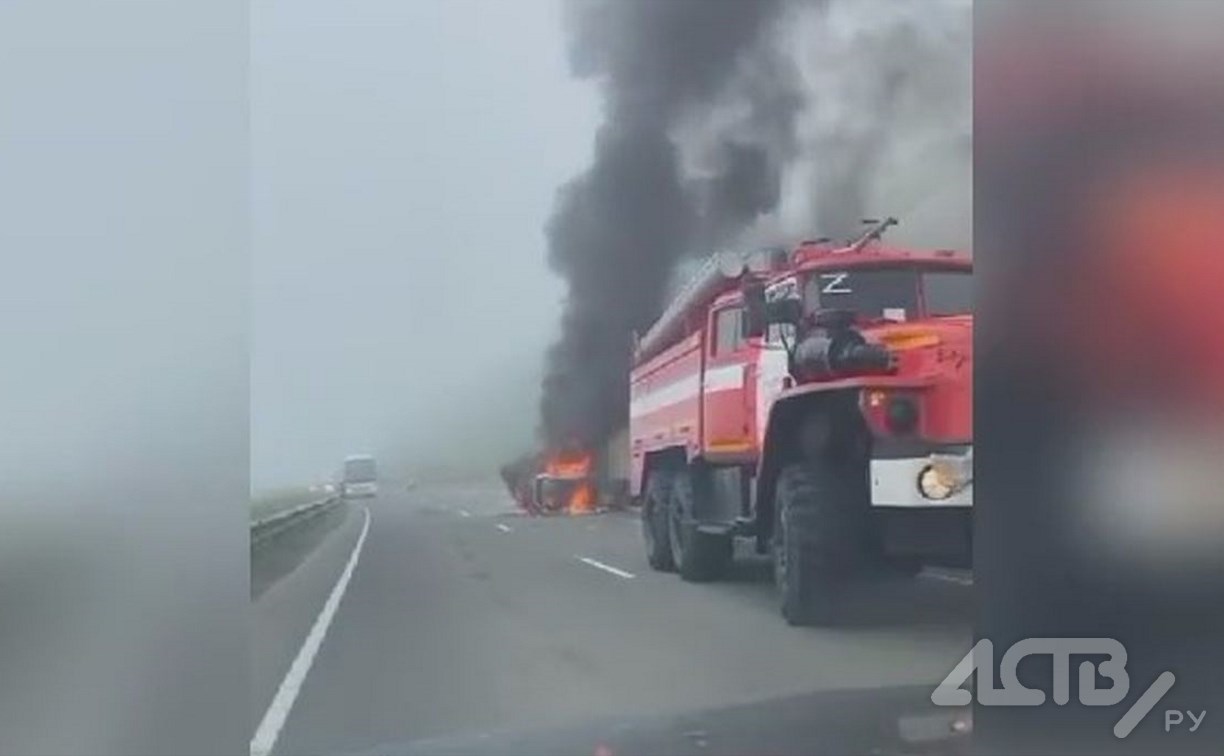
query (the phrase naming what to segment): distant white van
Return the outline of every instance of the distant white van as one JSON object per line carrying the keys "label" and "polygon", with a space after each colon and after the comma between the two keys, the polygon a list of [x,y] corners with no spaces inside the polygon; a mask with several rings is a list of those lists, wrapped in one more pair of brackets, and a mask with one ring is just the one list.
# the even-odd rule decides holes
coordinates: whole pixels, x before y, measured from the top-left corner
{"label": "distant white van", "polygon": [[374,497],[377,493],[376,463],[371,455],[351,455],[345,458],[342,470],[340,485],[340,493],[345,498],[365,498]]}

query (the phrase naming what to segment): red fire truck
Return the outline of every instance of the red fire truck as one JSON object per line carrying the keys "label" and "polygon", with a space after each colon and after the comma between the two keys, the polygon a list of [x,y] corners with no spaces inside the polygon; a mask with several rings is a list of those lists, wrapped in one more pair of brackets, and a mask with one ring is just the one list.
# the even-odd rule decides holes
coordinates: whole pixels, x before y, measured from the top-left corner
{"label": "red fire truck", "polygon": [[753,538],[758,553],[772,553],[782,613],[790,624],[833,623],[851,592],[881,574],[914,573],[925,564],[968,567],[971,553],[972,455],[972,267],[971,258],[950,250],[917,251],[888,246],[881,237],[895,218],[874,224],[858,241],[841,247],[826,240],[806,241],[794,249],[712,256],[636,345],[630,384],[630,494],[640,502],[648,561],[657,570],[676,570],[686,581],[716,580],[731,563],[734,537]]}

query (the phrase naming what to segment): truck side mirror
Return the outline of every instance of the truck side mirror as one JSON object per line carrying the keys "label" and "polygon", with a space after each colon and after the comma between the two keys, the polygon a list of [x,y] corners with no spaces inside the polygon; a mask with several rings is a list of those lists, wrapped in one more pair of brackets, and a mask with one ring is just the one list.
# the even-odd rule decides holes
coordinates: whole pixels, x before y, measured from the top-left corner
{"label": "truck side mirror", "polygon": [[798,325],[803,316],[801,300],[793,297],[784,297],[766,302],[764,286],[760,281],[749,281],[742,284],[743,314],[741,321],[741,328],[743,339],[762,337],[768,327],[775,324]]}
{"label": "truck side mirror", "polygon": [[767,325],[766,305],[764,285],[759,281],[750,280],[743,283],[741,289],[743,304],[743,315],[741,319],[741,334],[744,339],[757,338],[764,335]]}

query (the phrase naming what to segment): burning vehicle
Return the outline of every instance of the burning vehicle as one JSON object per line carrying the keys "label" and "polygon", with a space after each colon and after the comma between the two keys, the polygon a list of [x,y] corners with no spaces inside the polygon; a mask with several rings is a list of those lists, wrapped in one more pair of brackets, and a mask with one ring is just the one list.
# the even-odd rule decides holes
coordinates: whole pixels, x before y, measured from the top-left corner
{"label": "burning vehicle", "polygon": [[591,453],[578,449],[571,449],[548,455],[544,461],[543,470],[535,476],[533,482],[532,499],[537,510],[550,513],[564,511],[570,514],[584,514],[592,512],[595,507],[595,495],[592,477],[593,462]]}
{"label": "burning vehicle", "polygon": [[530,514],[589,514],[623,506],[628,486],[628,449],[626,432],[614,436],[601,452],[597,453],[574,441],[560,449],[525,455],[501,468],[501,477],[518,506]]}

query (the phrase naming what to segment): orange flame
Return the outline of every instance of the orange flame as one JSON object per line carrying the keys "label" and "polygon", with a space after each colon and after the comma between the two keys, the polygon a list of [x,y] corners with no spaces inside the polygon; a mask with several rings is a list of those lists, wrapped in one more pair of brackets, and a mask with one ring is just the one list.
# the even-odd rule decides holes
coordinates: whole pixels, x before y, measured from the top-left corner
{"label": "orange flame", "polygon": [[569,514],[580,514],[589,513],[594,510],[595,500],[594,490],[590,480],[593,464],[592,454],[585,451],[560,451],[549,456],[544,466],[544,473],[555,478],[581,481],[570,496],[565,509]]}
{"label": "orange flame", "polygon": [[584,482],[577,487],[571,496],[568,505],[568,512],[571,514],[584,514],[592,512],[594,507],[594,498],[591,487],[590,482]]}
{"label": "orange flame", "polygon": [[549,458],[545,466],[545,473],[553,477],[569,479],[578,479],[587,477],[590,473],[591,465],[591,454],[584,452],[575,453],[559,453]]}

